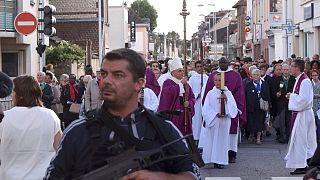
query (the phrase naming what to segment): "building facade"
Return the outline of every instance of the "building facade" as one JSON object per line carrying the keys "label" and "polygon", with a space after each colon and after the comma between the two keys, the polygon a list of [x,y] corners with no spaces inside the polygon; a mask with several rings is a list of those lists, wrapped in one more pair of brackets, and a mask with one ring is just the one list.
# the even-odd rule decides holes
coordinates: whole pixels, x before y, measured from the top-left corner
{"label": "building facade", "polygon": [[[36,51],[37,43],[37,33],[36,31],[31,34],[26,36],[18,34],[15,30],[14,25],[14,20],[17,15],[22,12],[29,12],[33,14],[38,19],[38,7],[37,1],[29,0],[19,1],[21,0],[0,0],[0,70],[6,73],[11,77],[15,77],[23,74],[36,75],[36,73],[42,69],[42,66],[40,69],[40,58]],[[46,36],[46,42],[48,42],[48,38]],[[45,0],[45,4],[49,3]]]}

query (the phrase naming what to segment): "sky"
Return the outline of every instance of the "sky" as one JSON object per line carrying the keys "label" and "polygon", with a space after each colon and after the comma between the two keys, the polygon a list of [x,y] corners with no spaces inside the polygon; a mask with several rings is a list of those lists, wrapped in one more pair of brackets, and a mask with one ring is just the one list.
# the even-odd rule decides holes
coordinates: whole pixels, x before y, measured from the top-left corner
{"label": "sky", "polygon": [[[183,37],[183,17],[179,14],[182,10],[182,6],[183,0],[148,0],[150,4],[154,6],[158,13],[157,28],[153,31],[160,33],[166,33],[171,31],[175,31],[179,33],[180,37]],[[203,21],[205,17],[199,16],[202,14],[207,15],[211,12],[221,10],[221,9],[226,10],[233,10],[232,6],[239,0],[187,0],[187,9],[190,14],[187,18],[187,39],[191,39],[192,34],[196,32],[198,28],[199,22]],[[109,6],[116,5],[121,5],[122,1],[126,1],[129,6],[134,0],[109,0]],[[199,7],[198,4],[203,4],[203,7]]]}

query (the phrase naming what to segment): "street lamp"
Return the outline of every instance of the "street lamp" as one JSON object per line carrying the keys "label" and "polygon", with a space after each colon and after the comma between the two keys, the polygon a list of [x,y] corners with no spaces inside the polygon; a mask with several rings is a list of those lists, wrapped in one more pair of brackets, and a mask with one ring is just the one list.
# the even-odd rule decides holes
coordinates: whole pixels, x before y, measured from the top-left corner
{"label": "street lamp", "polygon": [[[214,35],[214,57],[215,61],[217,58],[216,53],[217,55],[217,37],[216,26],[215,28],[216,24],[216,13],[214,9],[213,14],[213,19]],[[215,0],[214,1],[214,3],[212,3],[206,4],[209,6],[215,7],[216,6],[215,4]],[[211,24],[209,24],[209,36],[211,39]],[[199,7],[203,7],[205,5],[201,4],[196,5]]]}
{"label": "street lamp", "polygon": [[226,57],[228,60],[229,56],[229,22],[230,24],[229,20],[230,22],[232,18],[232,14],[229,13],[227,16],[227,48],[226,51],[227,49]]}

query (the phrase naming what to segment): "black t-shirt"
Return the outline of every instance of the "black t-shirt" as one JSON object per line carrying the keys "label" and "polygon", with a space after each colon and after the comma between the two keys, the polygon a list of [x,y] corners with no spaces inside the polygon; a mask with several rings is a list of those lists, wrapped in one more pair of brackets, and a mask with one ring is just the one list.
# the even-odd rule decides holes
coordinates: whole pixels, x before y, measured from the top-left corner
{"label": "black t-shirt", "polygon": [[[89,120],[79,120],[74,122],[64,131],[61,142],[59,146],[57,154],[50,164],[45,179],[69,179],[83,175],[102,166],[107,164],[106,159],[118,155],[131,148],[126,142],[121,140],[112,130],[108,129],[108,126],[104,120],[105,119],[97,117],[94,121],[98,122],[89,122]],[[149,128],[153,128],[145,109],[140,106],[137,110],[126,117],[119,117],[109,114],[113,121],[120,125],[124,129],[139,139],[143,139],[145,134],[145,130]],[[179,158],[177,159],[167,160],[152,166],[148,168],[148,170],[165,172],[175,174],[183,172],[189,172],[193,174],[196,179],[200,179],[199,167],[189,158]],[[168,121],[163,121],[162,132],[166,132],[166,137],[170,137],[170,142],[181,137],[180,133],[172,123]],[[100,128],[94,131],[100,131],[101,138],[93,144],[92,134],[88,125],[94,123],[99,123]],[[188,152],[186,145],[183,141],[181,141],[171,146],[169,153],[182,152]],[[153,148],[161,147],[162,143],[158,134],[156,134],[153,141]],[[107,113],[101,109],[98,114]],[[146,151],[150,149],[142,149]]]}

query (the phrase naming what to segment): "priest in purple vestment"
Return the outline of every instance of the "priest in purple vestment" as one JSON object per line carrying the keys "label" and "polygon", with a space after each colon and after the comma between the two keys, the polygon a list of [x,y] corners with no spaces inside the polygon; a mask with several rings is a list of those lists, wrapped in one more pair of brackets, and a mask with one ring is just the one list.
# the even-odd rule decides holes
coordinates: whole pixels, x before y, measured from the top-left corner
{"label": "priest in purple vestment", "polygon": [[146,71],[146,87],[150,89],[158,96],[159,96],[160,92],[160,85],[159,85],[157,80],[153,72],[150,68],[147,68]]}
{"label": "priest in purple vestment", "polygon": [[[169,118],[177,128],[181,131],[183,135],[192,134],[192,118],[194,115],[194,110],[195,98],[191,88],[187,82],[188,81],[187,77],[182,77],[184,76],[184,72],[181,60],[175,59],[169,62],[169,68],[171,75],[164,83],[162,89],[160,97],[160,101],[158,109],[159,112],[163,112],[171,117]],[[184,102],[183,94],[185,93],[187,94],[188,100]],[[187,109],[187,119],[185,119],[184,114],[185,106]]]}
{"label": "priest in purple vestment", "polygon": [[238,110],[238,114],[235,119],[234,117],[231,122],[230,133],[229,159],[229,163],[235,163],[237,150],[238,136],[238,127],[242,127],[246,122],[246,118],[245,97],[244,88],[243,86],[242,79],[239,73],[233,70],[229,67],[230,62],[224,57],[222,57],[219,61],[219,68],[217,71],[213,71],[209,77],[207,83],[202,101],[204,102],[205,99],[207,94],[210,90],[212,90],[215,85],[214,82],[214,78],[215,74],[220,72],[225,71],[225,84],[230,91],[231,91],[233,96],[234,96],[237,106]]}

